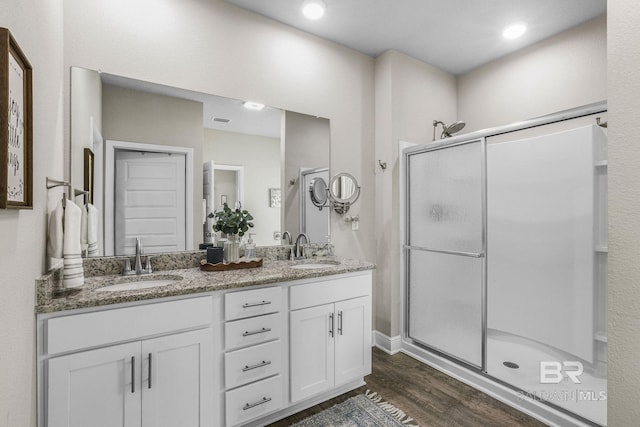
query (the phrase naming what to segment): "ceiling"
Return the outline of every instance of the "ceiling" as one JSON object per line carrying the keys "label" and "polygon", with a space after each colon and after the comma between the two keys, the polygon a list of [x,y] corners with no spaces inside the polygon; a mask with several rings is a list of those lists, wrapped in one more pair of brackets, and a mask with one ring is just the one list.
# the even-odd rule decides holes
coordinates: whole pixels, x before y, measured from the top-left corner
{"label": "ceiling", "polygon": [[[453,74],[460,75],[491,61],[568,29],[602,14],[606,13],[606,0],[323,0],[327,6],[325,16],[316,22],[304,18],[301,13],[302,0],[224,0],[230,3],[375,57],[387,50],[394,49]],[[524,36],[516,40],[506,40],[501,37],[505,26],[518,21],[527,23],[528,29]]]}
{"label": "ceiling", "polygon": [[[456,75],[462,74],[484,64],[570,28],[606,12],[606,0],[324,0],[327,6],[325,17],[318,21],[310,21],[304,18],[300,11],[303,0],[223,0],[230,3],[375,57],[387,50],[394,49]],[[102,73],[103,83],[127,88],[202,102],[204,127],[232,132],[280,138],[282,110],[266,106],[261,112],[244,109],[242,101],[175,88]],[[528,30],[522,38],[510,41],[504,40],[500,34],[506,25],[516,21],[528,23]],[[229,119],[228,123],[214,122],[213,117]]]}

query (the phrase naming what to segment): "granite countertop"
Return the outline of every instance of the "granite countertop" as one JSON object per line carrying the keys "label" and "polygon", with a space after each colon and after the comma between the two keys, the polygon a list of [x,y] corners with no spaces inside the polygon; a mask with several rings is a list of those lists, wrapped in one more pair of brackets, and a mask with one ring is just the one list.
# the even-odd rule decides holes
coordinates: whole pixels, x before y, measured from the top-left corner
{"label": "granite countertop", "polygon": [[[265,260],[262,267],[237,270],[214,272],[202,271],[198,268],[188,268],[159,271],[148,275],[134,276],[110,275],[87,277],[84,286],[78,290],[69,290],[54,294],[49,297],[40,292],[35,313],[49,313],[74,309],[103,306],[113,304],[137,301],[238,288],[304,279],[374,269],[375,265],[369,262],[335,257],[324,257],[293,262],[280,260]],[[175,276],[183,278],[174,284],[143,289],[102,292],[97,292],[96,289],[124,281],[140,279],[155,280],[176,278]],[[292,268],[292,265],[306,263],[329,263],[327,267],[322,268],[302,269]]]}

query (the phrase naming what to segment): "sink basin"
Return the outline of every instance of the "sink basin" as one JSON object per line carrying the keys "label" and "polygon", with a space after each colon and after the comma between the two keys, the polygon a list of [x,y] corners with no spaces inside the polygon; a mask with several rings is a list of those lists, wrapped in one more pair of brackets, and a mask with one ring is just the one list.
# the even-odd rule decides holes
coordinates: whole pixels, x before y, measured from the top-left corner
{"label": "sink basin", "polygon": [[324,261],[322,262],[314,262],[295,264],[290,266],[290,268],[297,269],[320,269],[334,267],[340,264],[336,261]]}
{"label": "sink basin", "polygon": [[171,285],[179,282],[183,278],[180,276],[153,276],[151,277],[136,277],[120,279],[113,284],[95,289],[96,292],[108,292],[146,289]]}

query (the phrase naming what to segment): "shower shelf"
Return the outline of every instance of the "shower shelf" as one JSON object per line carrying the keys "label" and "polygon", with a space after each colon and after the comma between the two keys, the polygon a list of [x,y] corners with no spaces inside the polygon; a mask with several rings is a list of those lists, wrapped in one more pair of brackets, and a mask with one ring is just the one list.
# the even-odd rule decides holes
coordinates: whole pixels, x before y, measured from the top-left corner
{"label": "shower shelf", "polygon": [[602,246],[599,245],[595,246],[595,252],[604,253],[608,253],[608,247],[606,246]]}
{"label": "shower shelf", "polygon": [[595,166],[598,167],[606,167],[608,164],[608,160],[597,160],[599,161],[595,161]]}

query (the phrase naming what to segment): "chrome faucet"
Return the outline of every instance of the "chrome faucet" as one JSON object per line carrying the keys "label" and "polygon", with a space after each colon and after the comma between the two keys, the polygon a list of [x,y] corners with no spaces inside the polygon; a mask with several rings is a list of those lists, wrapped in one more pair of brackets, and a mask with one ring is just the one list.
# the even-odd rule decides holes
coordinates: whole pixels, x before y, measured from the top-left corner
{"label": "chrome faucet", "polygon": [[292,237],[289,231],[283,231],[281,239],[283,240],[287,240],[288,244],[287,242],[288,245],[292,245]]}
{"label": "chrome faucet", "polygon": [[135,267],[135,274],[139,275],[143,273],[141,262],[142,244],[140,238],[136,237]]}
{"label": "chrome faucet", "polygon": [[126,258],[123,273],[125,275],[130,275],[134,274],[138,275],[143,274],[148,274],[152,272],[151,263],[151,257],[149,256],[146,257],[145,268],[142,268],[141,256],[143,251],[141,240],[140,238],[136,238],[135,255],[135,267],[132,271],[129,258]]}
{"label": "chrome faucet", "polygon": [[301,233],[297,236],[294,248],[292,250],[292,254],[294,259],[303,259],[304,256],[303,251],[300,242],[303,237],[308,245],[310,242],[310,240],[307,234],[303,233]]}

